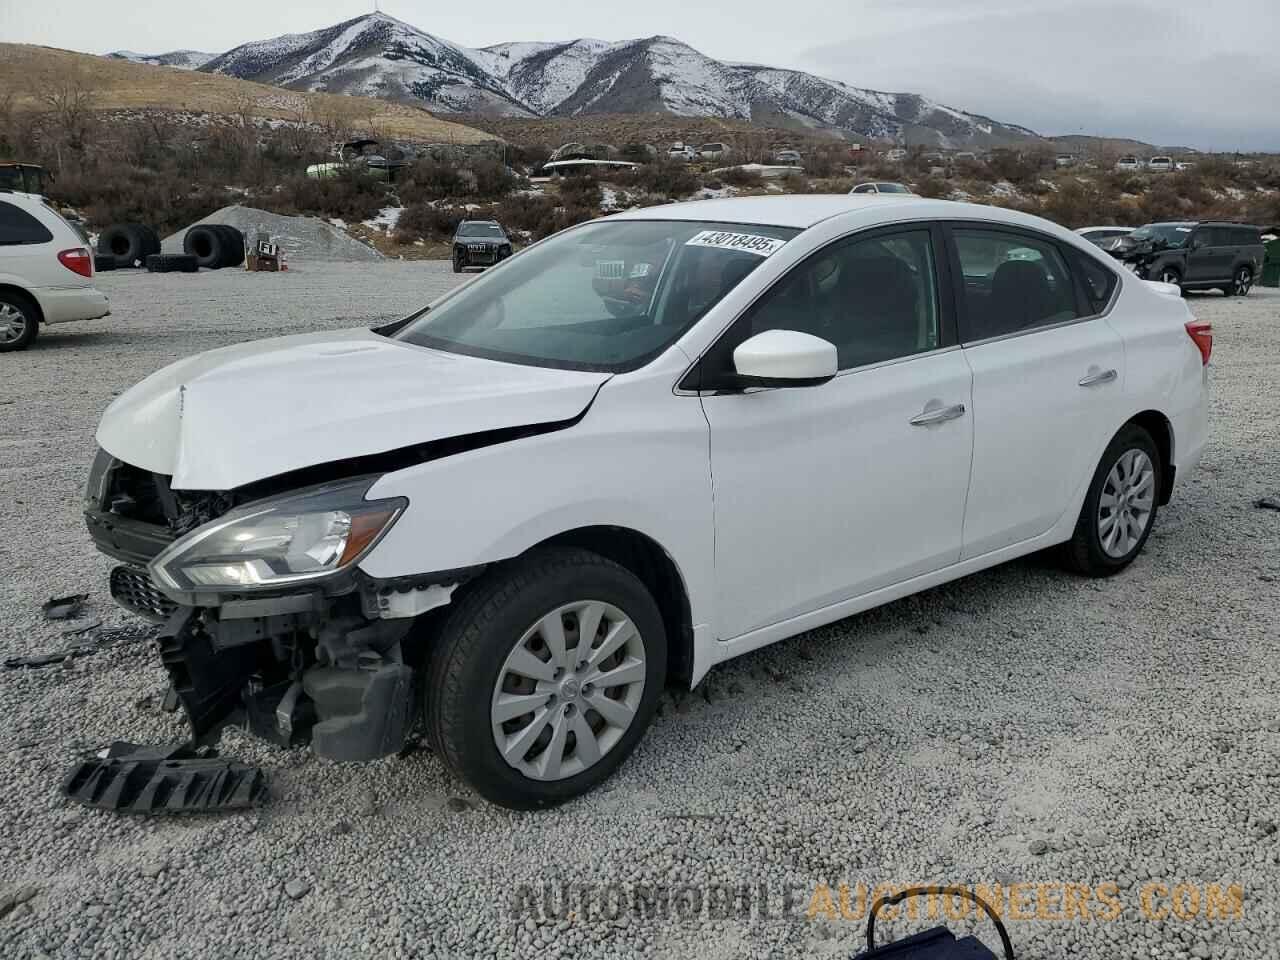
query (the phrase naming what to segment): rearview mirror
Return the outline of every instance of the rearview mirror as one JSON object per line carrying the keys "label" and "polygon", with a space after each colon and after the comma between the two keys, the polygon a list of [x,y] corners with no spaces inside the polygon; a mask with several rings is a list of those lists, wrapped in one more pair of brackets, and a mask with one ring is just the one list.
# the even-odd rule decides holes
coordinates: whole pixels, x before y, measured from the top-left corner
{"label": "rearview mirror", "polygon": [[740,387],[790,387],[819,385],[833,379],[838,369],[837,348],[831,343],[818,337],[798,331],[777,329],[763,332],[748,339],[735,349],[733,355],[734,366]]}

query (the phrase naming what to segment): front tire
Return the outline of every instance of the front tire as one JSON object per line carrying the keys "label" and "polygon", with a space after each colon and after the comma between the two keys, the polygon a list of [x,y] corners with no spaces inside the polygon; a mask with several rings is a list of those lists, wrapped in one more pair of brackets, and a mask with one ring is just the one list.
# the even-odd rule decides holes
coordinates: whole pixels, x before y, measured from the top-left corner
{"label": "front tire", "polygon": [[447,618],[429,656],[423,708],[429,738],[448,767],[489,801],[517,810],[549,807],[586,792],[610,776],[632,751],[651,721],[665,680],[667,645],[661,614],[652,596],[634,574],[612,561],[581,549],[540,548],[487,574],[466,593]]}
{"label": "front tire", "polygon": [[455,253],[453,257],[453,273],[462,273],[464,266],[463,258],[459,254]]}
{"label": "front tire", "polygon": [[1104,452],[1086,496],[1073,536],[1062,548],[1063,560],[1068,568],[1086,576],[1103,577],[1114,575],[1130,564],[1142,549],[1155,523],[1162,480],[1162,463],[1153,439],[1143,427],[1130,423],[1120,430]]}
{"label": "front tire", "polygon": [[[1177,269],[1170,267],[1161,268],[1158,278],[1160,282],[1168,283],[1177,286],[1182,290],[1182,278],[1181,274]],[[1186,291],[1183,289],[1184,296]]]}
{"label": "front tire", "polygon": [[38,337],[39,310],[34,301],[27,297],[17,293],[6,291],[0,291],[0,352],[20,351],[26,348]]}

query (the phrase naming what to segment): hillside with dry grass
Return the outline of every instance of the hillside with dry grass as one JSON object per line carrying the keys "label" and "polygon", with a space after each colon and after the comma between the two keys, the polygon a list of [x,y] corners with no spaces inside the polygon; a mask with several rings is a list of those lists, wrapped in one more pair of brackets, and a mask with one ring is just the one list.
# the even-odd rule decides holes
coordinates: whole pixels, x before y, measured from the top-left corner
{"label": "hillside with dry grass", "polygon": [[87,108],[96,112],[157,110],[178,113],[252,118],[266,122],[303,123],[321,126],[333,125],[336,119],[351,130],[386,138],[424,143],[471,144],[493,139],[493,134],[459,123],[442,120],[421,109],[371,98],[296,92],[219,75],[135,63],[40,46],[0,43],[0,95],[15,114],[44,112],[59,109],[59,101],[83,99]]}

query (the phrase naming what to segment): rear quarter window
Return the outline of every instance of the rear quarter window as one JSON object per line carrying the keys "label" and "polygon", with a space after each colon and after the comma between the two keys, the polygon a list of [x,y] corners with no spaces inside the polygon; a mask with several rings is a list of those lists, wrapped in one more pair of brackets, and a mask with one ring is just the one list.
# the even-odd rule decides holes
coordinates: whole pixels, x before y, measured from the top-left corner
{"label": "rear quarter window", "polygon": [[52,241],[53,237],[50,231],[38,220],[14,204],[0,201],[0,245],[17,245],[46,243]]}

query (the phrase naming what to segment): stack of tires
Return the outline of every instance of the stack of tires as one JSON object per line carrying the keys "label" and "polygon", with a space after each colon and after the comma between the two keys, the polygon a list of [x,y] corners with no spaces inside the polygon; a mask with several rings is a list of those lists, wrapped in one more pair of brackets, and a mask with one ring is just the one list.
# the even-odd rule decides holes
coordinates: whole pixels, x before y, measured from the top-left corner
{"label": "stack of tires", "polygon": [[143,266],[149,256],[160,254],[160,241],[154,230],[141,224],[125,223],[110,226],[100,234],[97,245],[98,249],[94,264],[97,270],[137,267]]}
{"label": "stack of tires", "polygon": [[194,257],[198,266],[207,269],[216,269],[241,266],[245,258],[245,242],[243,234],[236,228],[224,225],[206,224],[191,227],[184,237],[183,248],[186,255]]}

